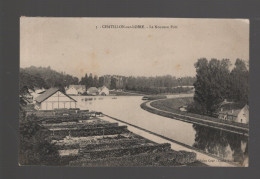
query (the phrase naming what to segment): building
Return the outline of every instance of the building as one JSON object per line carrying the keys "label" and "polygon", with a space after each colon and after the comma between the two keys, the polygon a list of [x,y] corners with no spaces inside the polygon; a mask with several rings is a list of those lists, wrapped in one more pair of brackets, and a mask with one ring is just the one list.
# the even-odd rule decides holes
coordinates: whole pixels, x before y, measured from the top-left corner
{"label": "building", "polygon": [[78,90],[77,92],[76,88],[72,87],[70,87],[66,89],[66,94],[71,95],[78,95]]}
{"label": "building", "polygon": [[89,89],[88,87],[87,94],[90,95],[94,95],[94,96],[99,94],[99,92],[97,88],[95,87],[90,87]]}
{"label": "building", "polygon": [[106,86],[102,86],[104,87],[101,87],[98,89],[99,93],[99,95],[105,96],[109,95],[109,90]]}
{"label": "building", "polygon": [[35,100],[35,109],[40,110],[47,110],[62,109],[66,108],[67,109],[73,108],[77,108],[77,101],[63,92],[56,88],[50,88],[42,94],[38,96]]}
{"label": "building", "polygon": [[249,123],[249,107],[250,106],[246,105],[241,109],[234,109],[226,110],[222,108],[221,107],[221,112],[220,110],[218,118],[224,120],[235,122],[247,124]]}
{"label": "building", "polygon": [[70,85],[69,88],[66,89],[66,94],[71,95],[77,95],[82,94],[86,92],[86,88],[85,85]]}

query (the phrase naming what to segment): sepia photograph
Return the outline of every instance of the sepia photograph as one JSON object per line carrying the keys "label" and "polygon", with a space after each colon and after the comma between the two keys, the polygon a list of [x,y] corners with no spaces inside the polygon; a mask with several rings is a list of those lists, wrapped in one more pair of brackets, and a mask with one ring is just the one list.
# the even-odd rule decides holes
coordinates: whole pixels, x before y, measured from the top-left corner
{"label": "sepia photograph", "polygon": [[81,167],[244,167],[249,167],[249,29],[250,21],[246,19],[174,18],[103,18],[69,17],[31,17],[21,16],[20,21],[20,60],[19,83],[19,151],[18,158],[19,166],[58,166]]}

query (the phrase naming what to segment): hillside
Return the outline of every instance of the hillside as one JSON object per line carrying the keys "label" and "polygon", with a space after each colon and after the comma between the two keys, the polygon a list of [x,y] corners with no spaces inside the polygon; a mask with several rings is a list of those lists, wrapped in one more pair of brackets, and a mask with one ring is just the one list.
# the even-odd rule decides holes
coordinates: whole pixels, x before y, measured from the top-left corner
{"label": "hillside", "polygon": [[49,67],[40,67],[30,66],[32,67],[22,68],[20,70],[20,74],[19,78],[20,80],[20,84],[19,86],[21,90],[26,85],[29,89],[33,89],[34,87],[41,88],[59,87],[59,88],[63,89],[67,86],[73,84],[78,84],[78,78],[61,72],[58,72],[54,70]]}

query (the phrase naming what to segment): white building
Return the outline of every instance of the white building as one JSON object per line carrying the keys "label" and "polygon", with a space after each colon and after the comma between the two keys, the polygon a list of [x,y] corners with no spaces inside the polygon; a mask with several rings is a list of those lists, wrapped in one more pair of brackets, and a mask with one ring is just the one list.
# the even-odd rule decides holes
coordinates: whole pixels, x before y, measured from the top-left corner
{"label": "white building", "polygon": [[69,88],[66,89],[66,94],[71,95],[77,95],[85,93],[86,91],[85,85],[70,85]]}
{"label": "white building", "polygon": [[220,110],[218,118],[224,120],[232,121],[234,122],[248,124],[249,122],[249,107],[250,106],[246,105],[241,109],[236,109],[226,110],[222,108],[221,107],[221,112]]}
{"label": "white building", "polygon": [[106,96],[109,95],[109,90],[106,86],[102,86],[104,87],[100,87],[98,90],[99,92],[99,96],[100,95]]}
{"label": "white building", "polygon": [[70,86],[67,90],[66,88],[66,94],[71,95],[78,95],[78,91],[73,87],[70,88]]}
{"label": "white building", "polygon": [[235,122],[243,123],[248,124],[249,122],[249,106],[247,105],[245,105],[240,111],[238,114],[236,120],[235,118]]}
{"label": "white building", "polygon": [[35,108],[38,110],[47,110],[62,109],[66,108],[67,109],[73,108],[77,108],[77,101],[71,97],[64,93],[59,90],[60,89],[54,88],[50,88],[42,94],[38,96],[35,100]]}

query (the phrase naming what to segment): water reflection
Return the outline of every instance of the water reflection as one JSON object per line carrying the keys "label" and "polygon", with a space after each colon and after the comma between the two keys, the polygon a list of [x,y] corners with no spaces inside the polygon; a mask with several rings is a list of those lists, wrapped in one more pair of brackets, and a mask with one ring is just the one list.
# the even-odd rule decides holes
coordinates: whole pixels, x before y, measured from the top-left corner
{"label": "water reflection", "polygon": [[193,124],[193,127],[196,132],[195,136],[195,140],[193,146],[194,147],[209,153],[214,154],[224,159],[236,162],[240,164],[241,165],[246,165],[246,161],[248,160],[248,137],[241,135],[236,134],[220,130]]}

